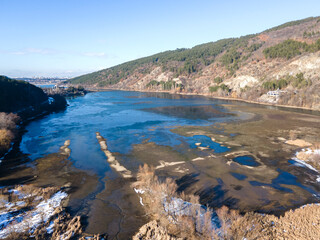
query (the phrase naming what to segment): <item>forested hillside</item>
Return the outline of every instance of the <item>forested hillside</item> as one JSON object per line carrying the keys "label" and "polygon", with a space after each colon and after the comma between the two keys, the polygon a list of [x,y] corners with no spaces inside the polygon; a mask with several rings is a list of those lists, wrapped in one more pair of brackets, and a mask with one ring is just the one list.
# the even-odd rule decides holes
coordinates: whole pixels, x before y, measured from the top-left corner
{"label": "forested hillside", "polygon": [[48,100],[48,96],[43,92],[43,90],[35,86],[24,81],[20,81],[14,80],[4,76],[0,76],[0,112],[15,112],[27,107],[36,106],[43,102]]}
{"label": "forested hillside", "polygon": [[[319,54],[320,46],[320,17],[311,17],[306,19],[289,22],[267,30],[261,33],[235,38],[224,39],[214,42],[198,45],[190,49],[179,49],[164,52],[147,57],[128,62],[103,70],[72,79],[68,82],[75,85],[79,84],[99,88],[108,88],[128,90],[151,91],[167,91],[181,93],[192,93],[235,98],[255,101],[307,107],[320,110],[320,96],[314,89],[319,87],[320,81],[320,58]],[[284,90],[271,97],[268,91],[279,89]]]}
{"label": "forested hillside", "polygon": [[67,103],[64,97],[60,96],[56,94],[47,94],[40,88],[27,82],[23,81],[14,80],[9,78],[5,76],[0,76],[0,112],[6,112],[8,113],[12,112],[17,113],[22,117],[27,116],[31,116],[38,113],[45,111],[53,111],[65,108]]}
{"label": "forested hillside", "polygon": [[11,79],[5,76],[0,76],[0,157],[9,149],[16,135],[18,135],[18,130],[16,129],[16,125],[31,118],[49,113],[53,111],[64,109],[67,104],[65,98],[59,95],[47,95],[42,89],[35,86],[24,81],[19,81]]}

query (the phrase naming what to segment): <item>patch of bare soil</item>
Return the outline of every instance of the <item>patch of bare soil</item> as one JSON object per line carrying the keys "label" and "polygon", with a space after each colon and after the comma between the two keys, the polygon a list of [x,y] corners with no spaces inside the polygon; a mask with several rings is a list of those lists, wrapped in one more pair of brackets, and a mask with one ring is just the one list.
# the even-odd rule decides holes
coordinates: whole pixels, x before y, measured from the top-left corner
{"label": "patch of bare soil", "polygon": [[312,145],[311,143],[304,141],[306,140],[299,139],[295,139],[297,140],[290,140],[286,141],[287,144],[296,146],[301,147],[308,147]]}

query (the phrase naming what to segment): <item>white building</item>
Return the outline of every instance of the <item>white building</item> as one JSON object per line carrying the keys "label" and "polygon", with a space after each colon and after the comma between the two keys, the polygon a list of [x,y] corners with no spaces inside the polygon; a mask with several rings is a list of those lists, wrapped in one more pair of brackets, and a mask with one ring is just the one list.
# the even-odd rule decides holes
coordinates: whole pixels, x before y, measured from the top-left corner
{"label": "white building", "polygon": [[266,94],[269,96],[278,97],[283,93],[286,93],[286,91],[283,91],[278,88],[278,89],[274,91],[270,91]]}

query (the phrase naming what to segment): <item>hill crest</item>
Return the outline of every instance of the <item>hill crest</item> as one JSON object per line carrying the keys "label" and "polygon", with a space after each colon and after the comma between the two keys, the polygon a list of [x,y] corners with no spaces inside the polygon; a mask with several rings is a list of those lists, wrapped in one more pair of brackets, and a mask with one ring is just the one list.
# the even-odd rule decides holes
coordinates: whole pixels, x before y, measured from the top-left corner
{"label": "hill crest", "polygon": [[[189,49],[178,49],[160,53],[128,62],[106,69],[69,80],[70,84],[80,84],[97,88],[108,88],[125,90],[152,91],[166,91],[180,93],[191,93],[234,98],[264,102],[307,107],[320,110],[319,95],[311,89],[319,88],[320,81],[318,76],[320,76],[319,52],[320,48],[320,17],[313,17],[305,19],[289,22],[256,34],[235,38],[224,39],[213,42],[198,45]],[[270,97],[267,93],[278,88],[283,90],[283,96]],[[303,93],[308,92],[308,97],[298,94],[299,92]]]}

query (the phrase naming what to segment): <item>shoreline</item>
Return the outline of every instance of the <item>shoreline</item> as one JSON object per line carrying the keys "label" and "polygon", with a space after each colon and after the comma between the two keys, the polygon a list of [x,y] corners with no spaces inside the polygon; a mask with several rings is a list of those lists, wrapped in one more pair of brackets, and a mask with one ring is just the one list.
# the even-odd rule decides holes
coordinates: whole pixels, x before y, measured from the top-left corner
{"label": "shoreline", "polygon": [[[193,94],[191,95],[198,96],[200,95],[197,94]],[[192,94],[183,94],[186,95],[190,95]],[[31,122],[33,119],[30,119]],[[164,92],[167,93],[169,92]],[[105,195],[100,195],[103,196]],[[122,89],[121,91],[123,91]],[[98,92],[97,90],[96,92]],[[170,92],[169,94],[171,94]],[[181,95],[183,95],[182,93]],[[114,89],[113,88],[113,90],[114,90]],[[103,91],[103,90],[102,89],[102,91]]]}
{"label": "shoreline", "polygon": [[64,111],[67,109],[68,105],[63,106],[65,107],[56,106],[59,108],[55,109],[45,109],[38,111],[34,112],[34,115],[29,115],[31,116],[26,115],[25,116],[23,112],[21,115],[18,114],[21,120],[17,125],[16,123],[16,129],[17,131],[15,136],[11,142],[10,147],[8,150],[0,154],[0,164],[5,158],[15,147],[16,145],[20,146],[19,145],[26,130],[26,126],[33,121],[40,119],[44,117],[53,113]]}
{"label": "shoreline", "polygon": [[181,95],[188,96],[198,96],[207,97],[213,99],[223,100],[232,101],[245,102],[245,103],[261,105],[268,106],[283,108],[293,109],[300,110],[310,111],[314,113],[318,113],[320,116],[320,110],[312,108],[307,107],[303,107],[287,105],[278,104],[262,102],[255,101],[238,98],[212,96],[211,94],[191,93],[176,92],[164,91],[158,91],[138,90],[125,89],[117,88],[88,88],[88,92],[101,92],[110,90],[117,91],[141,92],[144,93],[164,93]]}

